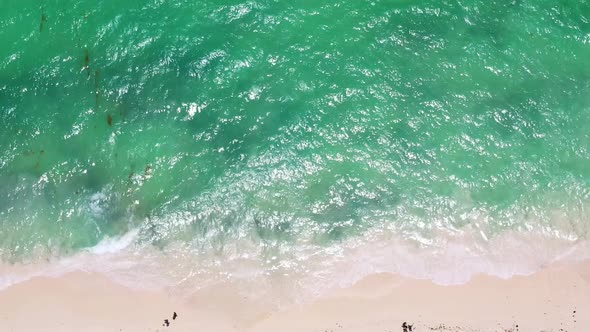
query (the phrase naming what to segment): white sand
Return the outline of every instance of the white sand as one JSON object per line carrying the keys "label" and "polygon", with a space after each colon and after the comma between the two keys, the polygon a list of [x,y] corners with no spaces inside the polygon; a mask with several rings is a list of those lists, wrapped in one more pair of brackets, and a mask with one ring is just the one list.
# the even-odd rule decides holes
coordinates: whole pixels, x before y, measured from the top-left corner
{"label": "white sand", "polygon": [[[552,266],[534,275],[503,280],[482,275],[462,286],[440,286],[427,281],[409,279],[387,274],[374,275],[366,278],[352,287],[334,291],[329,295],[307,304],[293,307],[278,312],[236,295],[230,287],[204,290],[187,299],[175,298],[165,291],[153,292],[129,290],[100,275],[77,272],[57,278],[38,277],[0,291],[0,331],[208,331],[215,332],[238,331],[315,331],[401,332],[404,320],[414,325],[414,331],[563,331],[590,331],[590,261],[573,265]],[[170,319],[170,328],[161,326],[165,318]],[[175,321],[170,318],[174,310],[180,315]]]}

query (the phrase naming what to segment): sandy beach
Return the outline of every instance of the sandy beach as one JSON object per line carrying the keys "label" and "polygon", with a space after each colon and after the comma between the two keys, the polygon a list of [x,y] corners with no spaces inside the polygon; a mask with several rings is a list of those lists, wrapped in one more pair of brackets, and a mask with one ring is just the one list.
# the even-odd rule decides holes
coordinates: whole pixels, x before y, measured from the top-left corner
{"label": "sandy beach", "polygon": [[[481,275],[462,285],[444,286],[434,284],[429,281],[408,279],[389,274],[378,274],[367,277],[350,288],[334,290],[330,294],[304,304],[278,309],[265,307],[252,300],[236,295],[231,286],[221,286],[200,291],[186,298],[175,297],[171,291],[139,291],[126,288],[101,275],[76,272],[56,278],[37,277],[10,287],[0,292],[0,324],[2,331],[259,331],[333,331],[352,332],[403,331],[402,323],[413,324],[413,331],[590,331],[590,262],[565,265],[555,265],[529,276],[518,276],[506,280]],[[163,326],[165,318],[169,320],[170,326]],[[172,320],[173,311],[179,316]]]}

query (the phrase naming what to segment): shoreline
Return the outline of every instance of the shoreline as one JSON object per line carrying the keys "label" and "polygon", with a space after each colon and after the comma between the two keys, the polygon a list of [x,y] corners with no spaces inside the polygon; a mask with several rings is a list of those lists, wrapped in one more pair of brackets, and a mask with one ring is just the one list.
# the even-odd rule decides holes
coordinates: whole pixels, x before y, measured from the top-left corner
{"label": "shoreline", "polygon": [[[344,332],[403,331],[401,325],[404,321],[414,325],[414,331],[589,331],[590,325],[590,260],[576,263],[556,263],[532,275],[511,277],[507,280],[479,274],[463,285],[442,286],[427,280],[413,279],[387,273],[375,274],[366,277],[351,287],[334,290],[310,302],[278,309],[241,295],[229,284],[202,289],[187,297],[181,297],[172,289],[154,291],[134,290],[120,285],[100,274],[77,271],[58,277],[35,277],[0,291],[0,325],[3,331],[215,331],[222,332],[245,331],[340,331]],[[170,327],[162,326],[164,319],[170,319]],[[172,312],[178,312],[178,319],[172,320]]]}

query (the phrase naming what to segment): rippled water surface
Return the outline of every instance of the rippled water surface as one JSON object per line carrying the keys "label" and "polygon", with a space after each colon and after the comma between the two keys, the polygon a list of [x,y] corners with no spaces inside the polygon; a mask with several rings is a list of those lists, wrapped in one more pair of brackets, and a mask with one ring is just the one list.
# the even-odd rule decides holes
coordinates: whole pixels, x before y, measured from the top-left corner
{"label": "rippled water surface", "polygon": [[533,234],[574,244],[588,239],[590,190],[590,3],[586,1],[405,1],[114,1],[0,0],[0,256],[6,263],[70,254],[131,233],[134,248],[151,247],[195,256],[209,254],[222,258],[232,252],[262,255],[269,269],[288,266],[286,258],[304,247],[311,256],[349,242],[362,248],[370,233],[386,242],[398,237],[424,249],[445,250],[439,238],[469,231],[479,236],[478,246],[508,234]]}

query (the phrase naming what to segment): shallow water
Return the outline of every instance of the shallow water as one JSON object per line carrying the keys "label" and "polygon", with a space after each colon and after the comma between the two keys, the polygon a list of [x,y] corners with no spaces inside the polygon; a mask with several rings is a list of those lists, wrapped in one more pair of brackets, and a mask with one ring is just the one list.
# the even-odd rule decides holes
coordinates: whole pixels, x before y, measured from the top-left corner
{"label": "shallow water", "polygon": [[[526,271],[557,258],[588,239],[590,190],[590,3],[586,1],[367,1],[363,2],[285,1],[21,1],[0,1],[0,258],[6,263],[34,263],[90,251],[102,256],[123,250],[137,259],[151,249],[195,267],[171,273],[176,281],[207,271],[258,276],[280,271],[321,276],[334,265],[325,258],[347,260],[350,249],[381,261],[358,268],[355,277],[380,269],[432,278],[449,265],[417,268],[440,256],[458,264],[453,273],[484,271],[504,275]],[[463,280],[465,276],[451,276],[443,280]],[[546,248],[546,253],[535,258],[538,249]],[[408,271],[408,263],[421,262]]]}

